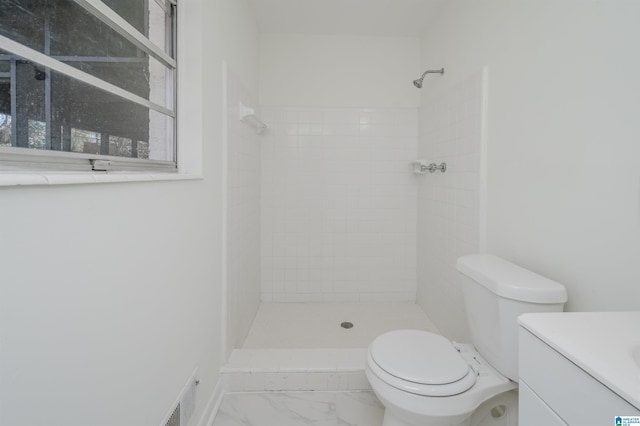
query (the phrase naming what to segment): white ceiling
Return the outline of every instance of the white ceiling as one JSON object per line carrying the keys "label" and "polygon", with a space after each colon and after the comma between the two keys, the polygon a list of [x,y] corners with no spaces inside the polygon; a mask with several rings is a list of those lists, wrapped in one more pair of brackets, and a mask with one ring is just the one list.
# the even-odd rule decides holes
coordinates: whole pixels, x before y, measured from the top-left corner
{"label": "white ceiling", "polygon": [[319,34],[346,35],[403,36],[422,36],[446,0],[248,0],[253,10],[260,33]]}

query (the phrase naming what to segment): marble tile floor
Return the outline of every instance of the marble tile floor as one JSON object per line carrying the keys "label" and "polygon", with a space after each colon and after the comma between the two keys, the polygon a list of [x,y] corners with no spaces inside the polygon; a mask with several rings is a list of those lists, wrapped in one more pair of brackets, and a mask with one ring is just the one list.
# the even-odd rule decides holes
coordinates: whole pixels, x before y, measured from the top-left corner
{"label": "marble tile floor", "polygon": [[217,415],[212,426],[367,426],[381,426],[384,411],[382,405],[371,391],[361,391],[359,392],[265,392],[229,393],[225,395]]}

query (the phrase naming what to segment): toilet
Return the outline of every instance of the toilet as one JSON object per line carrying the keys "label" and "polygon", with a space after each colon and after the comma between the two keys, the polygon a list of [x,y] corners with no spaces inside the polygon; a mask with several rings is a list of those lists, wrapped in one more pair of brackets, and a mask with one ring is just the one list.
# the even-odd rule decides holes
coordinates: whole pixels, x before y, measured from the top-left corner
{"label": "toilet", "polygon": [[518,335],[517,318],[520,314],[534,312],[561,312],[567,299],[566,288],[562,285],[490,254],[474,254],[459,258],[456,265],[461,282],[472,344],[462,344],[451,341],[440,335],[420,330],[396,330],[378,336],[368,347],[365,372],[373,390],[385,408],[383,426],[452,426],[467,425],[472,414],[483,402],[517,388],[518,372]]}

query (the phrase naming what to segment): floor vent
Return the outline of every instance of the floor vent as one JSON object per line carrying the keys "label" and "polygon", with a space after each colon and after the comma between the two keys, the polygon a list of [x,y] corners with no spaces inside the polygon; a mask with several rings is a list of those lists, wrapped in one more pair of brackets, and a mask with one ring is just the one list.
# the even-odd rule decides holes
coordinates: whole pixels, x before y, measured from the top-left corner
{"label": "floor vent", "polygon": [[175,401],[170,408],[166,414],[162,423],[159,424],[162,426],[187,426],[190,424],[190,420],[196,409],[196,389],[200,382],[198,378],[198,370],[196,369],[191,376]]}
{"label": "floor vent", "polygon": [[165,426],[181,426],[180,415],[180,404],[177,405],[177,406],[166,423]]}

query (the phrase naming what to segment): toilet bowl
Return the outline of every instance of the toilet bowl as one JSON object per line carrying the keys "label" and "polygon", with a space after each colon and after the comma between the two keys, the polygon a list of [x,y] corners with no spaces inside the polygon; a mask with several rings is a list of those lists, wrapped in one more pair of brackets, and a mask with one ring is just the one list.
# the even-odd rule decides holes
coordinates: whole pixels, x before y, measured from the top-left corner
{"label": "toilet bowl", "polygon": [[517,384],[503,376],[490,366],[470,344],[461,344],[452,342],[439,335],[421,330],[396,330],[382,335],[375,339],[368,349],[365,373],[372,387],[385,408],[384,426],[448,426],[462,424],[482,402],[496,395],[517,388]]}
{"label": "toilet bowl", "polygon": [[[517,316],[531,312],[561,312],[567,299],[566,289],[560,284],[492,255],[481,254],[465,256],[458,259],[457,268],[460,274],[472,344],[461,344],[452,342],[440,335],[420,330],[395,330],[377,337],[368,348],[365,371],[373,390],[385,408],[383,426],[453,426],[468,425],[473,412],[484,402],[517,388],[518,366]],[[508,426],[515,426],[515,420],[509,420]]]}

